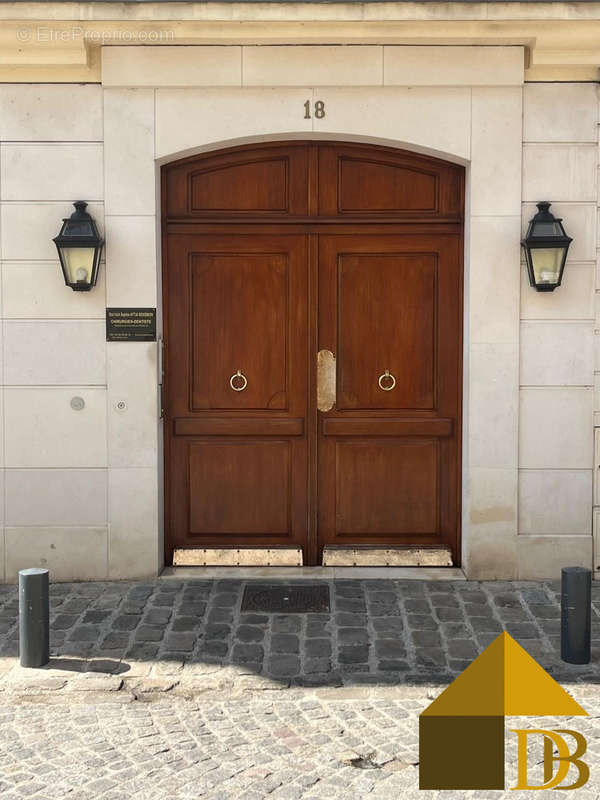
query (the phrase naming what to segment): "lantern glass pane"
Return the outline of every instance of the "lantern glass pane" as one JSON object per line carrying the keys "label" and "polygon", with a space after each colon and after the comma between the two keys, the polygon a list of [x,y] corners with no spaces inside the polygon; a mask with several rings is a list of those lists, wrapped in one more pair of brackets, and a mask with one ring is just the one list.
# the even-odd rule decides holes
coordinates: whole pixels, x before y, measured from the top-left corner
{"label": "lantern glass pane", "polygon": [[537,237],[559,236],[563,236],[564,232],[559,221],[554,221],[544,222],[536,221],[532,228],[530,235],[534,240]]}
{"label": "lantern glass pane", "polygon": [[91,219],[75,220],[71,218],[67,222],[61,234],[65,237],[94,237],[95,233]]}
{"label": "lantern glass pane", "polygon": [[84,283],[91,283],[94,262],[95,248],[81,247],[62,247],[61,249],[64,264],[67,274],[69,284]]}
{"label": "lantern glass pane", "polygon": [[530,252],[534,275],[536,284],[541,285],[556,285],[559,280],[561,267],[566,248],[532,248]]}

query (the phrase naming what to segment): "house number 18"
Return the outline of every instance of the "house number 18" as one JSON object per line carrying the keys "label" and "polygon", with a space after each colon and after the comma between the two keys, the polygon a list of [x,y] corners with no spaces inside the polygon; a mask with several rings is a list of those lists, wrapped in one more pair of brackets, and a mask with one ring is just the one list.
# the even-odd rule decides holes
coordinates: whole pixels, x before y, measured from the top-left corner
{"label": "house number 18", "polygon": [[[325,103],[319,100],[314,103],[314,118],[320,119],[325,117]],[[304,104],[305,113],[304,115],[304,119],[311,119],[311,103],[308,99]]]}

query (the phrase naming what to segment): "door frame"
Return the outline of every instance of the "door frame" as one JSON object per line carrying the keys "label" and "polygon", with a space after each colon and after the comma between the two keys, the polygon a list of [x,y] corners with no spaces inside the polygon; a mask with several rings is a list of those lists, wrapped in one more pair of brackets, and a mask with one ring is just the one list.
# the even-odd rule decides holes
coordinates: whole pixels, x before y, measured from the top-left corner
{"label": "door frame", "polygon": [[[386,142],[379,144],[372,141],[358,141],[354,138],[321,139],[305,135],[296,137],[269,139],[261,137],[243,144],[205,148],[179,158],[162,162],[159,167],[160,225],[159,317],[160,329],[164,333],[168,327],[165,273],[168,267],[167,258],[166,168],[187,162],[192,162],[203,156],[214,156],[222,153],[289,144],[363,145],[376,151],[392,150],[423,157],[422,152]],[[464,472],[465,427],[463,423],[465,412],[465,389],[464,351],[466,343],[464,305],[465,275],[466,173],[461,186],[461,210],[459,228],[459,251],[461,255],[459,295],[460,299],[460,318],[458,350],[458,367],[460,374],[458,394],[457,437],[458,446],[457,461],[457,537],[454,555],[454,567],[461,567],[463,555],[463,496],[467,477]],[[307,435],[309,472],[308,479],[309,522],[305,552],[306,558],[305,565],[317,564],[321,550],[317,525],[318,506],[316,500],[318,482],[317,437],[318,416],[316,400],[316,358],[309,358]],[[318,344],[317,304],[318,284],[318,233],[348,232],[348,222],[320,222],[313,218],[299,223],[284,223],[286,232],[307,233],[309,253],[308,300],[309,347],[316,355]],[[172,564],[173,548],[169,533],[169,437],[164,435],[164,426],[160,425],[161,456],[158,470],[162,475],[162,514],[164,558],[166,566]],[[233,222],[211,227],[214,223],[199,221],[189,228],[190,232],[208,233],[226,229],[231,232],[244,230],[242,220],[239,229]],[[398,233],[394,226],[364,220],[361,225],[360,231],[367,233]],[[412,232],[430,233],[443,230],[443,223],[413,223]],[[161,376],[161,404],[167,401],[168,393],[168,369]],[[314,157],[310,166],[312,180],[316,180],[316,165]],[[457,165],[456,161],[432,155],[435,160]],[[254,223],[253,230],[259,230],[259,223]]]}

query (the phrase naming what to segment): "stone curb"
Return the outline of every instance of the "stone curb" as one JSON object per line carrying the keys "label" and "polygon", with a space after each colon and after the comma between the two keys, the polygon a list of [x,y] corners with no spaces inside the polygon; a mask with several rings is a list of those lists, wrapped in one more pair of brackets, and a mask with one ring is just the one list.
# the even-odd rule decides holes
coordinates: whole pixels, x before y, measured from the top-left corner
{"label": "stone curb", "polygon": [[[81,706],[110,705],[116,706],[137,703],[163,703],[169,698],[174,702],[187,703],[204,702],[209,706],[213,704],[237,702],[245,703],[276,699],[270,691],[246,690],[236,692],[208,690],[202,692],[192,691],[185,686],[175,685],[169,690],[133,691],[124,686],[114,691],[100,691],[91,689],[83,691],[31,690],[8,692],[0,696],[0,704],[4,701],[12,706],[21,704],[28,705],[59,706],[64,704]],[[406,686],[402,692],[395,688],[355,689],[341,687],[337,689],[326,688],[310,691],[290,688],[285,695],[285,703],[313,700],[329,703],[359,703],[383,701],[392,703],[406,701],[422,703],[424,707],[434,699],[444,687],[438,687],[426,689]],[[597,686],[578,686],[576,690],[566,687],[569,691],[584,707],[597,698]]]}

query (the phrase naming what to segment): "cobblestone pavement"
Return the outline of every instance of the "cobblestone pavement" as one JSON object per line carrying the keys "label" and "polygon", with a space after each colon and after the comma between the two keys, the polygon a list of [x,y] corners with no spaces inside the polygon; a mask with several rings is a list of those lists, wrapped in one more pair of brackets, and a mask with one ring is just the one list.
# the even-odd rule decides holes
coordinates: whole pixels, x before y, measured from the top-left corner
{"label": "cobblestone pavement", "polygon": [[[288,685],[344,685],[449,681],[466,667],[501,631],[506,630],[559,680],[600,682],[600,584],[594,584],[593,632],[594,658],[592,665],[575,667],[560,661],[560,600],[558,583],[454,582],[430,582],[411,580],[340,580],[329,582],[332,612],[307,614],[241,613],[241,599],[247,580],[157,581],[151,583],[99,583],[55,584],[51,586],[51,666],[68,677],[76,672],[93,671],[119,675],[126,680],[145,676],[204,677],[207,684],[242,672]],[[17,620],[18,601],[16,586],[0,586],[0,673],[17,674],[18,629]]]}
{"label": "cobblestone pavement", "polygon": [[[191,701],[171,696],[152,703],[103,701],[50,705],[37,701],[18,704],[0,703],[0,796],[5,800],[33,797],[37,800],[164,800],[199,797],[220,800],[285,800],[326,798],[336,800],[427,798],[504,797],[514,799],[531,797],[531,792],[509,790],[516,783],[514,727],[574,728],[586,736],[591,777],[587,786],[576,791],[578,800],[600,797],[598,758],[600,754],[600,703],[594,686],[595,701],[579,687],[573,694],[594,716],[569,720],[548,718],[506,721],[507,762],[505,792],[418,791],[418,715],[430,701],[424,692],[412,699],[394,699],[398,690],[290,689],[277,692],[276,699],[263,695],[243,700],[216,700],[206,696]],[[571,793],[549,790],[540,794],[556,800]],[[530,781],[541,783],[543,777],[531,769]],[[354,697],[359,690],[369,695],[361,699]]]}
{"label": "cobblestone pavement", "polygon": [[[274,798],[378,798],[485,797],[485,793],[418,791],[418,716],[431,700],[503,630],[508,630],[591,714],[590,718],[521,720],[516,727],[573,728],[586,735],[592,776],[588,786],[578,790],[578,800],[600,796],[600,717],[600,585],[593,586],[593,664],[577,667],[560,662],[559,584],[434,582],[383,580],[338,580],[330,583],[331,613],[270,614],[240,611],[244,580],[158,580],[151,583],[56,584],[51,587],[52,659],[47,669],[25,670],[18,666],[17,590],[15,586],[0,586],[0,797],[4,800],[33,797],[37,800],[136,800],[204,797],[216,800]],[[507,787],[515,784],[515,735],[507,733]],[[518,799],[531,793],[508,791],[493,794]],[[553,790],[554,800],[567,795]]]}

